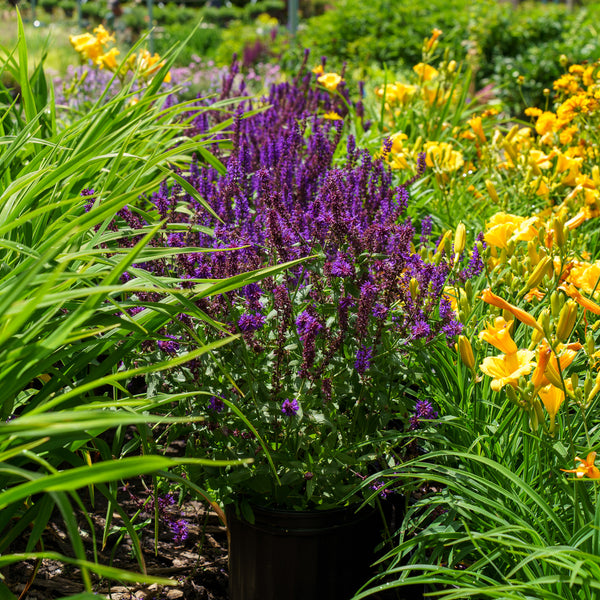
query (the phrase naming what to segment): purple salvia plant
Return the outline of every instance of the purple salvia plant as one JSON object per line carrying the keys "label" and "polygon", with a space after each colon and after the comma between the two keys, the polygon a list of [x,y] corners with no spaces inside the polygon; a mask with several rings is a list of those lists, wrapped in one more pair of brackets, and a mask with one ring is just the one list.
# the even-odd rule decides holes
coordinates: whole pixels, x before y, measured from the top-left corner
{"label": "purple salvia plant", "polygon": [[[322,115],[332,110],[345,117],[351,105],[346,87],[341,90],[344,99],[315,85],[315,75],[307,71],[291,81],[272,85],[263,98],[240,100],[232,113],[206,110],[190,121],[189,134],[210,135],[211,124],[221,123],[220,136],[230,138],[230,150],[215,142],[212,149],[226,167],[225,172],[197,160],[180,174],[212,208],[217,219],[179,184],[163,184],[157,192],[140,200],[142,213],[128,206],[115,219],[120,228],[134,231],[146,226],[142,214],[166,220],[164,228],[150,243],[155,246],[208,248],[215,252],[182,252],[169,259],[136,266],[158,274],[182,279],[182,287],[191,287],[200,279],[223,279],[295,259],[309,259],[271,277],[230,292],[196,301],[199,309],[243,339],[243,344],[231,344],[186,368],[190,386],[239,403],[263,437],[275,438],[280,460],[286,443],[318,443],[331,432],[341,431],[351,418],[354,432],[367,428],[373,440],[390,419],[390,409],[381,404],[400,386],[397,373],[410,349],[445,334],[451,341],[461,326],[442,294],[452,266],[448,258],[431,265],[414,249],[415,229],[405,213],[409,197],[407,186],[422,174],[426,162],[421,155],[417,174],[404,185],[397,185],[386,162],[359,148],[353,136],[344,132],[344,122],[327,120]],[[201,408],[207,414],[206,432],[223,440],[223,456],[231,457],[232,448],[242,448],[234,457],[258,457],[263,451],[252,432],[225,407],[212,401]],[[300,427],[312,413],[324,410],[336,425],[331,429],[318,427],[319,420],[311,421],[311,434],[285,435],[290,427]],[[237,94],[234,85],[239,72],[234,68],[224,79],[221,99]],[[200,320],[184,324],[209,339],[221,335]],[[190,335],[170,330],[181,346],[194,347]],[[229,369],[230,379],[215,367],[214,358]],[[426,221],[421,230],[422,237],[429,239],[431,225]],[[299,412],[298,398],[302,403],[302,419],[288,419]],[[321,477],[311,468],[315,486]],[[305,452],[293,449],[294,461]],[[197,102],[210,107],[209,98]],[[162,342],[175,341],[163,334]],[[340,146],[348,151],[339,158]]]}

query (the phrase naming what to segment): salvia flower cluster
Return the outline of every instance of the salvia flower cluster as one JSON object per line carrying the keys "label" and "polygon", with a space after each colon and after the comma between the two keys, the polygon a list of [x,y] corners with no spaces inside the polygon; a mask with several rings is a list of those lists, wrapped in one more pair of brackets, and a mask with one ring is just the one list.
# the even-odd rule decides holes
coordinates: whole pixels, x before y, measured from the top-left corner
{"label": "salvia flower cluster", "polygon": [[[341,73],[333,90],[318,83],[319,74],[305,69],[294,81],[272,85],[267,96],[238,103],[226,135],[230,144],[213,148],[226,166],[226,172],[199,162],[179,174],[211,205],[214,216],[179,184],[166,184],[137,207],[125,207],[111,226],[132,234],[146,226],[149,214],[166,221],[154,244],[184,249],[175,259],[135,265],[125,277],[134,277],[138,268],[184,279],[182,286],[191,289],[201,280],[225,278],[295,260],[287,269],[226,294],[196,301],[199,309],[229,332],[239,334],[244,342],[228,345],[154,385],[160,389],[198,389],[206,392],[188,408],[207,417],[192,433],[202,457],[255,459],[253,464],[230,469],[205,469],[203,483],[226,499],[235,493],[289,507],[340,504],[356,483],[356,472],[366,473],[367,465],[387,454],[393,428],[407,428],[412,405],[403,391],[410,380],[407,366],[413,350],[444,336],[451,342],[461,330],[449,301],[442,296],[454,259],[440,247],[435,263],[424,260],[413,244],[420,244],[411,220],[405,217],[410,186],[426,169],[422,156],[415,176],[396,186],[385,158],[372,158],[344,128],[349,112],[359,112],[351,102]],[[181,317],[179,330],[171,329],[152,347],[159,357],[193,347],[195,336],[213,340],[219,333],[204,321]],[[189,125],[195,133],[208,130],[208,119],[205,112]],[[225,77],[222,98],[232,94]],[[190,247],[207,248],[213,252],[188,251]],[[140,359],[157,360],[150,352]],[[424,242],[434,244],[424,230]],[[342,119],[328,118],[334,112]]]}

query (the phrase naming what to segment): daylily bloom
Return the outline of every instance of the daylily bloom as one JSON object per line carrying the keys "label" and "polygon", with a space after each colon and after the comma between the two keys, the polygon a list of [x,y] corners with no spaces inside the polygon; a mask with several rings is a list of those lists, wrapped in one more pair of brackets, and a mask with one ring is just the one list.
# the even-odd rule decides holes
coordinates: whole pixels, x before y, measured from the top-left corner
{"label": "daylily bloom", "polygon": [[116,56],[121,53],[116,48],[112,48],[107,52],[98,57],[95,62],[99,67],[101,69],[105,67],[111,70],[115,70],[117,67],[117,63]]}
{"label": "daylily bloom", "polygon": [[425,82],[429,81],[434,78],[439,74],[438,70],[431,66],[427,64],[423,63],[419,63],[413,66],[413,70],[418,74],[420,79]]}
{"label": "daylily bloom", "polygon": [[562,285],[558,287],[585,309],[597,315],[600,315],[600,305],[585,297],[572,285]]}
{"label": "daylily bloom", "polygon": [[110,35],[106,30],[103,25],[99,24],[93,31],[96,35],[98,42],[102,45],[106,45],[110,41],[115,42],[114,34]]}
{"label": "daylily bloom", "polygon": [[573,361],[578,351],[582,348],[581,344],[576,342],[565,346],[559,344],[557,348],[558,354],[558,361],[556,355],[551,355],[546,366],[544,373],[547,381],[545,383],[549,382],[562,389],[563,385],[564,375],[561,379],[561,374]]}
{"label": "daylily bloom", "polygon": [[508,311],[520,321],[527,325],[532,327],[544,335],[543,329],[541,327],[537,322],[534,317],[525,311],[509,303],[491,292],[490,288],[486,288],[482,293],[481,297],[484,302]]}
{"label": "daylily bloom", "polygon": [[486,357],[480,366],[481,371],[485,374],[493,378],[491,385],[491,389],[495,391],[500,391],[507,383],[515,388],[520,377],[527,375],[531,372],[533,365],[534,352],[529,350],[519,350],[513,354]]}
{"label": "daylily bloom", "polygon": [[99,56],[103,53],[103,47],[96,37],[88,33],[69,37],[70,42],[74,48],[83,58],[93,60],[91,61],[96,61]]}
{"label": "daylily bloom", "polygon": [[507,322],[501,315],[495,319],[493,324],[488,324],[487,328],[479,332],[479,338],[489,343],[505,354],[512,354],[518,351],[518,347],[512,339],[510,333],[514,321]]}
{"label": "daylily bloom", "polygon": [[317,81],[327,89],[332,92],[335,91],[342,80],[341,76],[336,73],[325,73],[318,77]]}
{"label": "daylily bloom", "polygon": [[575,460],[581,463],[576,469],[569,470],[561,469],[562,471],[576,474],[577,478],[583,478],[586,474],[589,478],[596,479],[600,479],[600,470],[594,464],[597,453],[592,451],[588,454],[585,460],[575,456]]}
{"label": "daylily bloom", "polygon": [[564,391],[551,384],[542,388],[538,392],[539,396],[547,411],[551,419],[551,429],[553,429],[552,425],[560,407],[564,401],[565,397]]}
{"label": "daylily bloom", "polygon": [[[575,262],[570,271],[568,277],[568,282],[573,284],[585,293],[591,295],[594,290],[600,289],[600,260],[593,263],[585,262]],[[581,211],[584,216],[584,221],[587,217],[585,211]]]}

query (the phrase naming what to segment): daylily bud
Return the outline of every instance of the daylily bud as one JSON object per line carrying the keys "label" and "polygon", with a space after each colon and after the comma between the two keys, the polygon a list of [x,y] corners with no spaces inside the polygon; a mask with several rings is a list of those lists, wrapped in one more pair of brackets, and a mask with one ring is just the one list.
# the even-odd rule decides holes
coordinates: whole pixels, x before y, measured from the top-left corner
{"label": "daylily bud", "polygon": [[526,285],[524,289],[527,291],[538,286],[542,281],[546,274],[547,266],[551,262],[552,258],[546,256],[541,260],[540,260],[535,268],[528,278]]}
{"label": "daylily bud", "polygon": [[531,264],[534,266],[538,264],[540,260],[540,256],[538,252],[538,244],[533,240],[528,242],[527,247],[528,256]]}
{"label": "daylily bud", "polygon": [[578,310],[578,306],[576,302],[570,299],[565,302],[561,310],[556,328],[556,337],[559,342],[565,342],[569,337],[577,320]]}
{"label": "daylily bud", "polygon": [[588,310],[597,315],[600,315],[600,305],[589,299],[585,297],[571,284],[558,286],[559,288],[572,298],[581,306],[585,309]]}
{"label": "daylily bud", "polygon": [[534,409],[529,411],[529,422],[531,431],[536,432],[538,428],[539,424],[539,421],[538,414],[534,406]]}
{"label": "daylily bud", "polygon": [[588,331],[585,338],[586,352],[590,358],[595,352],[595,342],[593,334],[591,331]]}
{"label": "daylily bud", "polygon": [[467,295],[465,294],[460,294],[459,298],[458,299],[458,304],[460,308],[465,314],[469,314],[472,308],[471,303]]}
{"label": "daylily bud", "polygon": [[520,405],[519,399],[516,391],[511,385],[505,387],[506,393],[507,396],[509,400],[515,404]]}
{"label": "daylily bud", "polygon": [[546,337],[548,338],[550,337],[551,329],[550,325],[551,315],[550,311],[546,308],[547,309],[542,310],[538,318],[538,321],[542,328]]}
{"label": "daylily bud", "polygon": [[537,422],[534,431],[536,431],[538,426],[540,422],[544,423],[544,414],[542,406],[539,400],[536,398],[533,402],[533,411],[531,412],[535,413]]}
{"label": "daylily bud", "polygon": [[555,290],[550,297],[550,304],[552,317],[556,319],[559,315],[561,310],[561,297],[559,293]]}
{"label": "daylily bud", "polygon": [[600,189],[600,167],[597,165],[593,165],[591,173],[592,173],[592,177],[594,184],[597,189]]}
{"label": "daylily bud", "polygon": [[588,373],[584,382],[583,389],[585,398],[589,397],[594,385],[592,378],[590,377]]}
{"label": "daylily bud", "polygon": [[463,335],[459,335],[458,338],[457,347],[459,355],[462,361],[470,370],[474,370],[475,365],[475,361],[473,352],[471,344],[469,340]]}
{"label": "daylily bud", "polygon": [[561,219],[555,218],[552,223],[552,227],[554,234],[554,238],[559,248],[563,248],[566,243],[566,238],[564,225]]}
{"label": "daylily bud", "polygon": [[433,257],[433,263],[437,266],[441,261],[442,256],[443,252],[449,253],[448,248],[450,244],[450,238],[452,233],[451,230],[447,230],[444,234],[438,245],[435,253]]}
{"label": "daylily bud", "polygon": [[538,350],[537,365],[532,375],[532,379],[531,380],[533,385],[536,390],[543,386],[546,382],[545,374],[546,367],[552,352],[551,348],[547,344],[543,343]]}
{"label": "daylily bud", "polygon": [[517,133],[519,129],[519,126],[515,124],[506,135],[504,139],[508,142],[511,142],[514,137]]}
{"label": "daylily bud", "polygon": [[579,382],[579,377],[577,373],[575,371],[571,376],[571,383],[573,390],[577,390]]}
{"label": "daylily bud", "polygon": [[493,202],[497,203],[501,203],[499,198],[495,187],[491,180],[487,179],[485,181],[485,185],[489,195]]}
{"label": "daylily bud", "polygon": [[467,280],[464,285],[465,293],[468,300],[471,301],[473,297],[473,288],[472,283],[470,279],[467,279]]}
{"label": "daylily bud", "polygon": [[418,297],[419,289],[419,284],[418,280],[414,277],[413,276],[410,280],[409,285],[409,289],[411,297],[411,298],[415,299]]}
{"label": "daylily bud", "polygon": [[534,318],[534,317],[525,311],[514,306],[503,299],[492,293],[489,288],[482,292],[481,298],[484,302],[505,310],[509,311],[512,315],[525,324],[539,331],[544,335],[543,329]]}
{"label": "daylily bud", "polygon": [[456,229],[454,241],[454,245],[455,257],[458,257],[463,251],[465,247],[466,241],[466,230],[465,226],[462,222],[458,224]]}
{"label": "daylily bud", "polygon": [[513,144],[506,140],[506,137],[503,144],[503,146],[510,158],[514,164],[517,164],[518,160],[518,156],[516,148]]}
{"label": "daylily bud", "polygon": [[553,359],[549,361],[545,371],[545,376],[553,385],[559,389],[563,389],[563,383],[559,372],[556,367],[557,359],[553,357]]}
{"label": "daylily bud", "polygon": [[600,390],[600,373],[598,373],[593,387],[590,391],[588,395],[586,397],[586,406],[589,406],[594,397],[595,397]]}

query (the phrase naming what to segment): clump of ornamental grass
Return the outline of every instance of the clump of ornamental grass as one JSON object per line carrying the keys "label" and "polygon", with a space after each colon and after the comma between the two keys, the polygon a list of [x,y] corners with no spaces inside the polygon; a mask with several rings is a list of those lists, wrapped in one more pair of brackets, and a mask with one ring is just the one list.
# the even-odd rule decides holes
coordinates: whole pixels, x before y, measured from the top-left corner
{"label": "clump of ornamental grass", "polygon": [[[344,76],[321,66],[313,73],[303,68],[293,81],[272,86],[267,97],[241,101],[231,126],[221,131],[224,141],[213,149],[226,167],[191,164],[175,185],[163,184],[159,192],[123,209],[111,225],[116,231],[134,233],[145,226],[147,210],[158,211],[166,223],[152,244],[183,249],[177,257],[151,263],[135,263],[129,270],[130,277],[149,271],[163,277],[188,278],[188,287],[201,285],[205,279],[244,276],[258,269],[286,263],[291,265],[283,272],[196,304],[209,319],[181,317],[178,326],[168,326],[158,344],[149,343],[137,360],[150,362],[185,351],[212,334],[217,326],[224,334],[240,334],[241,342],[177,370],[160,380],[148,378],[149,392],[201,388],[204,392],[186,405],[188,414],[202,415],[206,421],[187,430],[188,451],[220,458],[250,458],[254,463],[238,468],[191,471],[190,477],[215,493],[223,502],[255,502],[290,508],[331,507],[355,500],[355,485],[373,471],[402,459],[397,433],[410,426],[409,413],[413,408],[411,372],[415,351],[441,338],[451,344],[462,329],[443,291],[449,276],[459,271],[465,240],[459,236],[455,253],[450,239],[439,245],[425,223],[419,232],[405,216],[410,187],[425,171],[425,156],[421,157],[416,174],[395,186],[385,158],[373,158],[345,129],[362,111],[351,102]],[[211,118],[222,119],[221,112],[203,113],[191,123],[195,132],[204,132]],[[193,190],[211,206],[211,213],[202,210],[189,191]],[[432,260],[424,259],[415,247],[427,246]],[[189,252],[188,246],[204,247],[211,252]],[[91,212],[103,204],[96,201]]]}
{"label": "clump of ornamental grass", "polygon": [[[464,283],[457,279],[447,291],[453,297],[463,327],[454,355],[433,347],[430,359],[436,374],[426,381],[438,406],[440,426],[417,433],[416,438],[427,452],[377,477],[391,485],[420,490],[423,498],[409,510],[382,579],[389,588],[415,583],[427,583],[448,598],[478,597],[529,598],[593,598],[597,592],[598,548],[597,480],[600,476],[595,460],[600,443],[596,415],[599,400],[598,345],[600,268],[597,261],[598,235],[595,225],[599,185],[597,157],[597,63],[571,66],[546,94],[548,105],[526,109],[533,123],[491,130],[477,115],[469,121],[479,158],[471,167],[482,174],[474,191],[483,207],[481,251],[485,267],[481,275]],[[365,599],[373,590],[357,595]]]}
{"label": "clump of ornamental grass", "polygon": [[[179,282],[138,270],[138,276],[120,280],[132,263],[167,259],[180,249],[154,249],[147,244],[159,228],[148,214],[148,224],[126,243],[115,244],[116,235],[109,227],[116,213],[143,194],[155,192],[172,165],[191,161],[192,150],[209,156],[205,140],[184,135],[186,107],[165,107],[160,78],[149,78],[134,104],[127,88],[67,125],[58,122],[41,64],[30,74],[22,24],[19,20],[19,43],[14,51],[3,50],[0,72],[18,83],[19,101],[15,101],[10,90],[0,83],[3,134],[8,142],[0,146],[0,431],[0,569],[22,561],[55,560],[79,569],[87,598],[95,590],[93,575],[113,580],[177,585],[174,580],[147,575],[139,537],[132,520],[118,502],[117,492],[120,481],[146,474],[175,480],[203,493],[174,472],[185,462],[201,463],[203,459],[173,459],[153,453],[150,426],[170,421],[159,408],[165,403],[178,402],[179,396],[165,393],[151,398],[125,388],[125,380],[174,367],[233,340],[233,335],[196,344],[189,352],[148,365],[121,370],[121,363],[139,346],[193,306],[194,316],[201,314],[191,301],[195,292],[174,284]],[[104,565],[97,551],[112,532],[112,514],[118,513],[131,542],[139,573]],[[100,495],[108,502],[107,518],[100,542],[88,511]],[[49,551],[45,540],[51,519],[67,533],[60,552]],[[202,296],[207,299],[224,281],[203,283]],[[95,210],[86,212],[81,205],[92,197],[99,203]],[[225,282],[232,289],[245,283],[244,276]],[[1,597],[14,597],[4,582],[0,581]],[[142,436],[125,439],[125,433],[140,428]],[[134,292],[145,296],[143,305],[130,300]],[[142,446],[144,455],[128,455]],[[181,522],[174,529],[183,536]]]}

